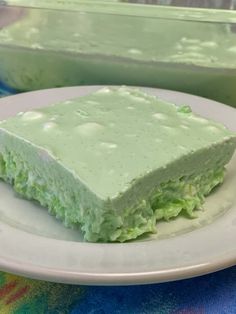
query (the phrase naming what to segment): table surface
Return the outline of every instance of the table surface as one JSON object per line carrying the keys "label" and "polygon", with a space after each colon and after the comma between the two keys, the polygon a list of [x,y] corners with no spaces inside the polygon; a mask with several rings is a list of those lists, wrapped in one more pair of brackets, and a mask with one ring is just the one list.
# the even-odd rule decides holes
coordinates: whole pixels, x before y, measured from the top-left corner
{"label": "table surface", "polygon": [[[24,278],[10,274],[0,272],[0,313],[28,314],[59,313],[83,313],[100,314],[123,313],[147,314],[151,313],[164,314],[213,314],[217,313],[236,314],[236,266],[213,274],[175,282],[140,286],[112,287],[78,286],[59,284],[33,280]],[[5,87],[0,85],[0,95],[4,96],[11,93]]]}
{"label": "table surface", "polygon": [[113,287],[77,286],[51,283],[23,278],[9,274],[4,273],[0,273],[0,313],[18,313],[16,314],[37,313],[82,313],[101,314],[122,313],[149,314],[153,313],[162,314],[212,314],[221,313],[232,314],[236,313],[236,266],[216,273],[196,278],[174,282],[141,286]]}

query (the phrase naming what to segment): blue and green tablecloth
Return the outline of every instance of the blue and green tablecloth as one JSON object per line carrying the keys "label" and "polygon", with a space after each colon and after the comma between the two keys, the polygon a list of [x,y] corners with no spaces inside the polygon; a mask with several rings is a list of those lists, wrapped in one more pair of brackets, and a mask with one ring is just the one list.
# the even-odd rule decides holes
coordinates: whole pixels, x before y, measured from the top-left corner
{"label": "blue and green tablecloth", "polygon": [[27,279],[4,273],[0,273],[0,314],[8,314],[12,313],[16,314],[45,314],[68,313],[75,314],[79,313],[102,314],[124,313],[131,314],[206,314],[236,314],[236,267],[235,267],[213,274],[192,279],[175,282],[141,286],[103,287],[76,286],[50,283]]}
{"label": "blue and green tablecloth", "polygon": [[[80,313],[101,314],[127,314],[194,314],[236,314],[236,266],[228,269],[212,274],[196,278],[176,282],[139,286],[115,287],[102,287],[76,286],[51,283],[27,279],[6,273],[0,272],[0,314],[57,314],[69,313],[74,314]],[[0,93],[9,94],[13,92],[0,85]]]}

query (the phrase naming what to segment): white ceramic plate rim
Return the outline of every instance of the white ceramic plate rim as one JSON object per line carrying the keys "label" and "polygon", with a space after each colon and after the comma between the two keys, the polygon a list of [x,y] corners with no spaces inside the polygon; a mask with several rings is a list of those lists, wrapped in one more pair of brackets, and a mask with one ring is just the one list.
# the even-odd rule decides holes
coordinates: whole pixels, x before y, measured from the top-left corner
{"label": "white ceramic plate rim", "polygon": [[[9,272],[37,279],[76,284],[117,285],[153,283],[181,279],[201,275],[231,266],[236,264],[236,247],[234,243],[236,228],[236,210],[235,205],[211,224],[188,233],[167,239],[119,244],[101,244],[67,241],[49,238],[30,233],[13,226],[7,224],[0,219],[0,269]],[[0,100],[0,115],[1,119],[20,111],[29,109],[27,103],[33,102],[34,108],[57,101],[84,95],[100,87],[94,86],[86,86],[82,87],[71,87],[38,91],[7,97]],[[236,132],[236,110],[232,108],[214,101],[191,95],[166,90],[145,88],[149,92],[179,104],[183,103],[190,104],[195,111],[205,116],[223,123]]]}

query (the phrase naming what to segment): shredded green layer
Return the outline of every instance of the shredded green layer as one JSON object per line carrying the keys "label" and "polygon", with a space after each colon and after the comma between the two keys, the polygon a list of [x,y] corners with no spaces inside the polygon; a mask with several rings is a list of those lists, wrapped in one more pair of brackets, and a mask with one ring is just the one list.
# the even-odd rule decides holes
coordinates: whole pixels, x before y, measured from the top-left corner
{"label": "shredded green layer", "polygon": [[18,156],[9,152],[0,155],[0,178],[10,183],[14,187],[15,191],[25,198],[30,199],[37,200],[42,206],[47,207],[50,213],[63,221],[66,226],[71,227],[81,227],[86,240],[93,242],[99,241],[104,242],[116,241],[121,242],[136,238],[145,233],[156,232],[156,221],[163,219],[168,220],[183,213],[190,217],[195,217],[194,210],[200,208],[204,201],[204,197],[210,193],[212,189],[223,181],[224,175],[224,167],[209,170],[199,174],[194,174],[163,183],[150,193],[149,197],[133,207],[124,209],[123,211],[118,212],[110,208],[88,208],[85,210],[80,210],[78,195],[70,193],[66,186],[62,186],[60,182],[48,182],[44,176],[39,174],[30,166],[18,158]]}

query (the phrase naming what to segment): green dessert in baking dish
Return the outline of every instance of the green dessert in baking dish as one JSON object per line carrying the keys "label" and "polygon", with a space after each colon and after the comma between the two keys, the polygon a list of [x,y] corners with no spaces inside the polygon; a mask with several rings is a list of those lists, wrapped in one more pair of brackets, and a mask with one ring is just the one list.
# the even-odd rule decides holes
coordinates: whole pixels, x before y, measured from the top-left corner
{"label": "green dessert in baking dish", "polygon": [[63,86],[82,85],[128,85],[151,86],[181,91],[217,100],[221,102],[236,106],[236,95],[235,91],[236,79],[236,11],[226,11],[222,10],[166,7],[122,3],[118,1],[78,0],[69,1],[27,0],[10,0],[6,3],[13,6],[0,6],[0,80],[11,87],[21,91],[32,90]]}
{"label": "green dessert in baking dish", "polygon": [[188,106],[178,107],[161,99],[149,95],[137,89],[122,87],[105,87],[90,95],[66,101],[32,111],[21,113],[0,123],[0,177],[11,184],[18,193],[28,199],[36,199],[66,225],[72,227],[80,226],[87,241],[124,241],[135,238],[144,233],[156,231],[156,221],[163,218],[167,220],[183,212],[192,218],[195,209],[200,208],[205,196],[217,185],[223,181],[225,164],[230,160],[236,146],[236,136],[222,125],[193,114]]}

